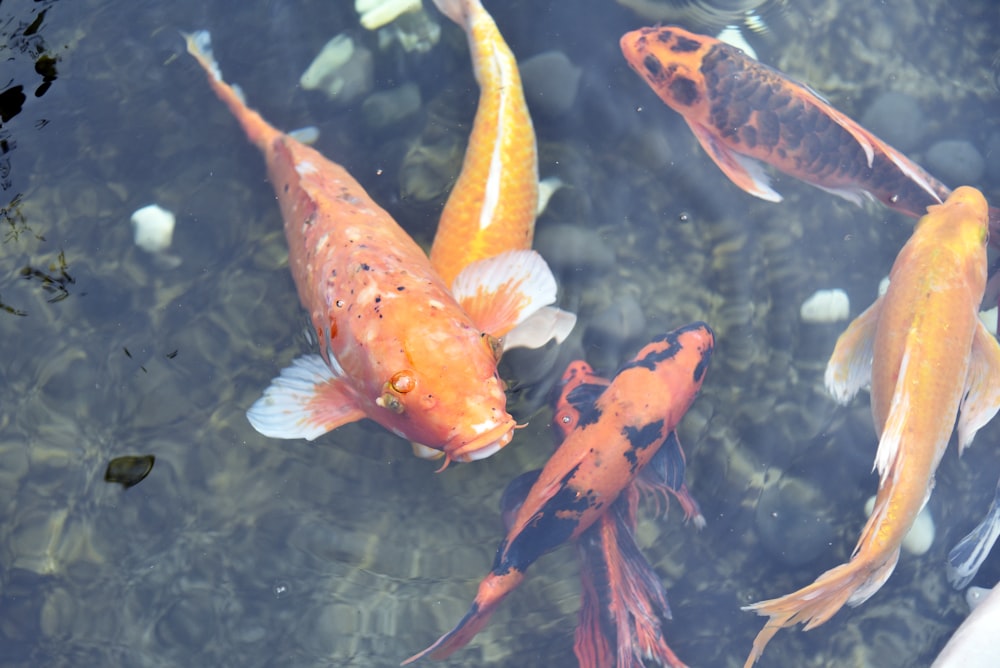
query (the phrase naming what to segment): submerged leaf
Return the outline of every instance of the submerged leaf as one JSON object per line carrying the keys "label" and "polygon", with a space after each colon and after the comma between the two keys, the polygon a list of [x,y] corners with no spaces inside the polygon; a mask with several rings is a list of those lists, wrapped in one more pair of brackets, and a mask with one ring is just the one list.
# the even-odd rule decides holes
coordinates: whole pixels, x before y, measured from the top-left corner
{"label": "submerged leaf", "polygon": [[109,463],[104,476],[104,481],[112,483],[120,483],[126,489],[139,483],[149,474],[156,459],[152,454],[142,456],[124,456],[113,459]]}

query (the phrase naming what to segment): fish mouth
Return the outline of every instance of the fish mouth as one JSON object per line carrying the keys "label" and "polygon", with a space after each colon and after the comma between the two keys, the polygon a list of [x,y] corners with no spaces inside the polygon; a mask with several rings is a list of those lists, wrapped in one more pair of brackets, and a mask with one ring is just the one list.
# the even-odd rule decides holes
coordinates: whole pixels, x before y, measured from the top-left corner
{"label": "fish mouth", "polygon": [[473,440],[468,442],[453,450],[446,448],[445,452],[450,460],[465,463],[487,458],[500,450],[512,440],[515,424],[514,420],[509,418],[492,429],[479,435]]}

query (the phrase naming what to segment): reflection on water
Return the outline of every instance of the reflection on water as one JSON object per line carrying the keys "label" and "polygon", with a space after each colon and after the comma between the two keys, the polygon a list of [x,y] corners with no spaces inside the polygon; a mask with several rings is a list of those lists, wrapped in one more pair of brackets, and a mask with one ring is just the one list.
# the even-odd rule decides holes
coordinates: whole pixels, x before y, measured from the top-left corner
{"label": "reflection on water", "polygon": [[[692,666],[740,666],[760,621],[738,606],[791,591],[848,556],[874,486],[872,422],[864,399],[838,411],[821,388],[822,367],[843,324],[803,324],[799,304],[818,288],[841,287],[852,296],[852,315],[868,305],[911,223],[882,209],[862,210],[787,178],[775,181],[786,201],[772,205],[739,193],[697,147],[687,128],[629,70],[618,52],[617,38],[643,21],[613,1],[488,3],[519,58],[559,49],[582,71],[576,101],[558,116],[536,115],[542,174],[566,181],[539,223],[539,246],[560,275],[564,307],[579,312],[582,326],[568,348],[507,365],[530,425],[498,456],[436,475],[402,441],[370,425],[350,425],[313,443],[268,441],[249,428],[243,413],[277,370],[310,346],[288,271],[280,219],[261,161],[183,52],[178,31],[209,27],[227,75],[277,127],[319,126],[319,149],[348,168],[423,244],[429,241],[440,204],[400,197],[404,161],[429,136],[448,150],[466,129],[476,95],[460,35],[448,24],[439,45],[424,55],[379,49],[377,38],[357,26],[351,2],[257,0],[249,3],[11,2],[0,8],[7,74],[2,109],[0,175],[3,233],[0,258],[0,509],[0,663],[6,666],[392,666],[433,640],[462,616],[503,532],[495,505],[507,480],[539,464],[552,449],[544,387],[571,356],[583,354],[604,374],[656,333],[699,318],[713,324],[718,350],[702,395],[682,425],[691,489],[709,522],[697,535],[673,511],[666,520],[640,519],[638,541],[667,586],[675,619],[666,626],[671,647]],[[810,1],[786,6],[780,34],[753,43],[761,58],[808,82],[856,119],[887,89],[916,102],[926,119],[909,154],[920,161],[939,139],[962,139],[980,148],[987,162],[977,184],[1000,197],[994,114],[998,16],[991,2],[914,1],[885,4]],[[886,587],[860,609],[844,611],[818,630],[780,634],[764,656],[768,665],[926,665],[962,616],[962,599],[945,582],[944,555],[987,509],[1000,467],[992,424],[961,461],[949,450],[931,503],[940,537],[921,558],[904,555]],[[571,647],[579,591],[571,551],[545,556],[472,645],[443,665],[574,665]],[[373,93],[416,83],[426,107],[409,120],[374,129],[364,121],[361,103],[341,108],[297,87],[298,77],[326,41],[346,29],[375,54]],[[178,215],[171,266],[132,246],[131,212],[154,201]],[[129,489],[102,480],[109,461],[141,452],[157,459],[148,477]],[[993,585],[1000,567],[989,560],[975,584]]]}

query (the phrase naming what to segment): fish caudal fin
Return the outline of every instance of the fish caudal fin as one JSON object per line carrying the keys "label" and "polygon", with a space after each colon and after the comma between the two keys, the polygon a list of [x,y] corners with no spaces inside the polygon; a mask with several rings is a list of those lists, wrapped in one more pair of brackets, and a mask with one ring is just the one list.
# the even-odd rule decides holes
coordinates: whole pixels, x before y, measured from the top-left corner
{"label": "fish caudal fin", "polygon": [[[481,330],[498,338],[511,334],[518,346],[539,347],[552,338],[565,338],[575,323],[575,315],[553,309],[543,310],[556,300],[556,281],[544,259],[537,252],[530,250],[509,251],[471,264],[456,277],[452,287],[454,297]],[[512,330],[523,324],[527,329],[522,333],[513,334]],[[528,322],[534,315],[538,321]]]}
{"label": "fish caudal fin", "polygon": [[760,162],[752,158],[737,153],[718,140],[715,133],[699,124],[688,121],[689,126],[702,147],[715,163],[732,182],[746,192],[766,201],[779,202],[784,198],[770,186],[770,179]]}
{"label": "fish caudal fin", "polygon": [[619,668],[641,668],[648,659],[655,660],[657,665],[678,668],[685,666],[666,643],[661,622],[671,618],[665,590],[658,576],[636,545],[633,532],[638,495],[634,489],[616,499],[611,509],[581,535],[578,546],[581,562],[582,600],[579,623],[575,636],[574,651],[582,668],[600,668],[613,665]]}
{"label": "fish caudal fin", "polygon": [[240,123],[251,142],[264,151],[281,133],[270,125],[256,112],[247,107],[242,94],[223,80],[220,69],[212,53],[211,40],[209,31],[200,30],[192,33],[182,33],[186,41],[188,53],[194,57],[208,75],[209,82],[214,92],[227,106]]}
{"label": "fish caudal fin", "polygon": [[860,389],[870,384],[871,378],[874,339],[883,300],[880,296],[869,308],[856,318],[840,336],[826,368],[824,380],[828,391],[840,404],[845,404],[851,400]]}
{"label": "fish caudal fin", "polygon": [[443,659],[465,646],[486,626],[493,612],[502,600],[523,581],[524,576],[522,571],[512,568],[503,574],[490,573],[480,584],[476,598],[467,613],[455,627],[424,650],[404,660],[400,665],[408,665],[426,657],[434,659]]}
{"label": "fish caudal fin", "polygon": [[817,578],[815,582],[797,591],[782,597],[753,604],[742,608],[770,618],[755,638],[752,650],[743,668],[749,668],[754,665],[768,643],[780,629],[801,623],[807,631],[826,622],[846,604],[853,606],[859,605],[880,589],[895,568],[899,553],[898,549],[876,564],[863,559],[856,559],[829,570]]}
{"label": "fish caudal fin", "polygon": [[364,412],[357,407],[354,397],[348,392],[340,379],[319,355],[307,355],[295,359],[289,367],[285,368],[247,412],[247,417],[253,427],[261,434],[273,438],[312,440],[338,427],[365,417]]}

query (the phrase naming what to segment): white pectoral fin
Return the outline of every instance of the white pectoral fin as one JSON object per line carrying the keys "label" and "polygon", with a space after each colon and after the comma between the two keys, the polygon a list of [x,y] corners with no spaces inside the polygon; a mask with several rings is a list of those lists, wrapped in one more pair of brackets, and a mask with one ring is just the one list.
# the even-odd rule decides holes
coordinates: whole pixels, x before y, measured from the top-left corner
{"label": "white pectoral fin", "polygon": [[562,343],[569,335],[576,323],[576,315],[552,306],[547,306],[541,308],[518,325],[504,337],[504,351],[518,347],[529,348],[538,348],[544,345],[551,339],[555,339],[557,343]]}
{"label": "white pectoral fin", "polygon": [[845,404],[853,398],[860,389],[870,384],[875,333],[882,306],[882,297],[879,297],[870,307],[855,319],[839,337],[825,371],[824,381],[828,391],[840,404]]}
{"label": "white pectoral fin", "polygon": [[721,142],[715,133],[699,124],[688,121],[689,126],[703,148],[716,164],[733,183],[748,193],[766,201],[779,202],[784,198],[770,187],[770,179],[763,166],[759,161],[735,152]]}
{"label": "white pectoral fin", "polygon": [[247,417],[252,426],[263,435],[274,438],[312,440],[342,425],[365,417],[364,412],[357,407],[352,393],[319,355],[308,355],[297,358],[274,379],[261,398],[256,401],[247,412]]}
{"label": "white pectoral fin", "polygon": [[544,259],[536,252],[531,250],[518,250],[503,253],[494,257],[474,262],[461,271],[452,284],[452,291],[455,298],[476,324],[479,329],[498,338],[503,337],[540,310],[555,301],[557,289],[555,278]]}
{"label": "white pectoral fin", "polygon": [[1000,409],[1000,345],[977,317],[964,395],[960,408],[958,423],[958,440],[960,453],[971,443],[978,430],[992,419]]}

